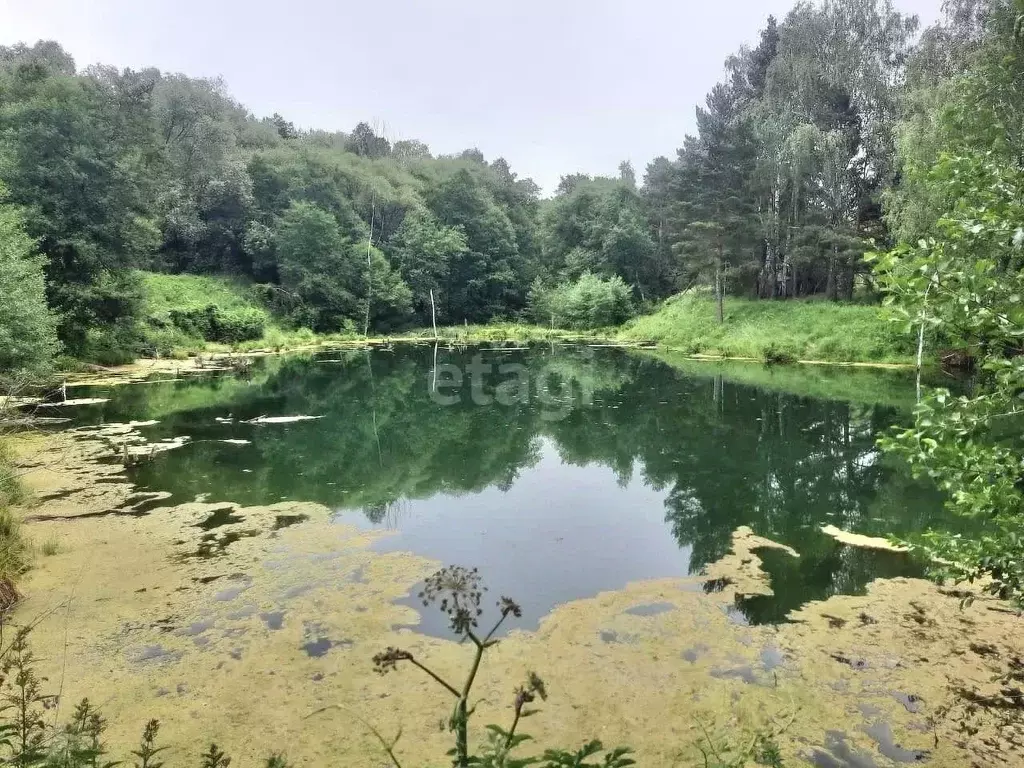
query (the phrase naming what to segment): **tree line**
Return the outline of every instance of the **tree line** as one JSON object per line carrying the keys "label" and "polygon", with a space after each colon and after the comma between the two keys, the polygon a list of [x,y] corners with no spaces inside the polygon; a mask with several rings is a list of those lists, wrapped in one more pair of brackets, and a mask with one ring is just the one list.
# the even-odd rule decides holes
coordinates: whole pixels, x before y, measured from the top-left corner
{"label": "tree line", "polygon": [[918,191],[906,173],[923,148],[901,138],[920,117],[922,99],[966,67],[984,15],[1008,0],[951,0],[947,19],[916,38],[917,20],[895,11],[890,0],[799,2],[781,22],[770,17],[755,47],[742,47],[725,62],[725,76],[697,111],[697,135],[685,137],[675,159],[656,158],[640,181],[627,161],[614,177],[567,174],[548,200],[501,157],[488,161],[478,149],[437,157],[419,140],[392,140],[365,122],[348,132],[299,129],[281,115],[258,118],[233,99],[222,80],[97,65],[79,69],[71,56],[52,40],[0,48],[0,284],[13,286],[0,303],[0,367],[10,369],[46,359],[59,344],[70,355],[89,358],[111,351],[138,352],[144,303],[138,270],[239,276],[258,285],[264,302],[289,324],[318,331],[385,332],[406,327],[518,318],[571,327],[612,325],[659,299],[698,284],[717,292],[774,299],[820,294],[846,300],[873,287],[861,257],[872,239],[885,245],[912,226]]}

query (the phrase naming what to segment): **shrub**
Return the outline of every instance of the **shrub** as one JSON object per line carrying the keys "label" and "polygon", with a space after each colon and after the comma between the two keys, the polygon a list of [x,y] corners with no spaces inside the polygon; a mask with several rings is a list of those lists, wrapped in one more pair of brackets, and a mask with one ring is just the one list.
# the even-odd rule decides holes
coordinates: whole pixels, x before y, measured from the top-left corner
{"label": "shrub", "polygon": [[563,283],[549,289],[536,282],[529,295],[529,313],[535,322],[573,329],[591,329],[619,325],[631,317],[634,312],[630,290],[618,275],[605,279],[590,273],[584,273],[577,281]]}
{"label": "shrub", "polygon": [[22,534],[20,521],[7,507],[0,507],[0,613],[5,613],[18,599],[16,584],[19,578],[28,568],[31,555],[31,547]]}
{"label": "shrub", "polygon": [[[38,255],[35,242],[26,234],[20,210],[0,202],[0,371],[27,371],[33,373],[46,370],[58,348],[56,333],[56,318],[47,306],[44,288],[43,258]],[[0,201],[5,193],[0,186]]]}
{"label": "shrub", "polygon": [[244,308],[224,309],[212,304],[204,307],[170,311],[170,319],[175,326],[187,335],[210,341],[228,344],[259,339],[263,336],[267,321],[266,314],[255,308]]}

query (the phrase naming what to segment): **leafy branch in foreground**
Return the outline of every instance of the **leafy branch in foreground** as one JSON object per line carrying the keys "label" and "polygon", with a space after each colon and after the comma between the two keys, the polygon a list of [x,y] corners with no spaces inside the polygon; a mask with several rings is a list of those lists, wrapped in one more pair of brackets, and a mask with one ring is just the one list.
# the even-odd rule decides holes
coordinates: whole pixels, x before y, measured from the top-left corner
{"label": "leafy branch in foreground", "polygon": [[[492,724],[487,726],[488,740],[479,755],[470,755],[468,736],[469,720],[475,709],[469,706],[469,698],[485,652],[500,642],[493,638],[509,616],[521,617],[521,607],[511,598],[503,596],[496,603],[500,616],[486,633],[479,632],[479,621],[483,613],[481,602],[486,589],[477,569],[451,565],[438,571],[426,579],[424,588],[418,595],[425,607],[435,605],[448,616],[450,628],[455,635],[474,646],[473,657],[463,682],[457,687],[404,649],[390,647],[373,657],[374,666],[381,675],[396,670],[400,663],[408,663],[423,671],[456,700],[447,726],[455,733],[455,746],[449,753],[455,767],[480,766],[487,768],[518,768],[535,765],[543,768],[601,766],[605,768],[624,768],[634,764],[628,748],[621,747],[604,754],[603,762],[592,763],[585,760],[604,751],[601,741],[592,741],[577,752],[547,749],[541,757],[513,757],[510,753],[532,737],[516,732],[522,719],[536,714],[538,710],[527,707],[538,699],[547,700],[547,690],[537,673],[530,672],[525,683],[514,690],[513,718],[508,730]],[[395,742],[387,742],[377,734],[396,768],[401,768],[393,753]]]}
{"label": "leafy branch in foreground", "polygon": [[909,543],[938,564],[933,571],[935,578],[983,582],[985,591],[1024,606],[1024,559],[1020,558],[1024,534],[1024,448],[1021,425],[1024,420],[1024,356],[1024,271],[1024,172],[979,153],[943,157],[929,173],[930,182],[948,187],[956,198],[938,223],[936,236],[871,257],[890,302],[907,323],[959,343],[977,358],[979,372],[972,394],[955,397],[947,390],[937,390],[919,401],[913,427],[897,431],[880,442],[884,449],[905,457],[916,475],[929,477],[946,492],[948,507],[980,530],[970,537],[934,529]]}

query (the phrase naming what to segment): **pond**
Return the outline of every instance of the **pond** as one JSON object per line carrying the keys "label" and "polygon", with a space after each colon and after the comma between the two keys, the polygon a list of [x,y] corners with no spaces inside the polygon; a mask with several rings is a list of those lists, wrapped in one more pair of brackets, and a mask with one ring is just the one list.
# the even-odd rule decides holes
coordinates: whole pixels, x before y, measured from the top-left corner
{"label": "pond", "polygon": [[[165,505],[198,500],[260,506],[285,501],[317,502],[331,508],[333,521],[394,532],[371,545],[378,551],[409,551],[438,561],[480,567],[494,595],[510,594],[524,605],[524,615],[509,627],[532,629],[554,606],[645,579],[693,575],[729,551],[732,532],[740,525],[799,551],[801,558],[765,556],[776,595],[742,601],[731,616],[741,623],[777,622],[808,600],[861,592],[875,576],[919,575],[920,567],[899,554],[845,547],[819,531],[825,524],[877,537],[919,530],[942,515],[941,499],[880,454],[875,440],[892,425],[907,419],[915,387],[906,372],[765,368],[759,365],[666,362],[650,354],[586,347],[459,349],[401,346],[388,350],[339,352],[259,360],[244,377],[213,374],[193,379],[91,391],[109,402],[75,409],[77,424],[155,421],[139,429],[150,441],[188,436],[185,446],[158,454],[130,469],[130,479],[142,489],[171,492]],[[416,631],[447,634],[436,612],[424,612]],[[239,521],[228,511],[205,522],[208,531]],[[301,515],[275,519],[274,528],[304,524]],[[216,558],[228,547],[216,546],[199,553]]]}

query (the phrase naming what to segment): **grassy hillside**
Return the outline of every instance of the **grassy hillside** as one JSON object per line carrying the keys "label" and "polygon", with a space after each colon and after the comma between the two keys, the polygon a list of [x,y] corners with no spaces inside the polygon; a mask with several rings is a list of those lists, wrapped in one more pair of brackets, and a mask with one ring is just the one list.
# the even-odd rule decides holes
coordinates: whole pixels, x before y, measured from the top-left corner
{"label": "grassy hillside", "polygon": [[244,282],[232,280],[224,277],[187,274],[165,274],[142,272],[141,275],[145,289],[147,314],[165,314],[174,309],[200,308],[212,304],[217,305],[226,310],[254,308],[265,311],[253,294],[252,286]]}
{"label": "grassy hillside", "polygon": [[725,300],[725,323],[716,322],[714,301],[708,296],[688,294],[670,298],[652,314],[636,318],[624,325],[618,336],[624,340],[649,340],[665,347],[688,353],[750,358],[773,361],[810,360],[841,362],[910,362],[913,354],[913,341],[885,318],[878,307],[811,300],[770,301],[729,298]]}
{"label": "grassy hillside", "polygon": [[184,274],[171,275],[143,272],[141,276],[145,295],[144,317],[145,353],[165,357],[192,354],[214,347],[237,347],[250,343],[266,343],[282,333],[268,308],[264,306],[252,285],[225,277]]}

